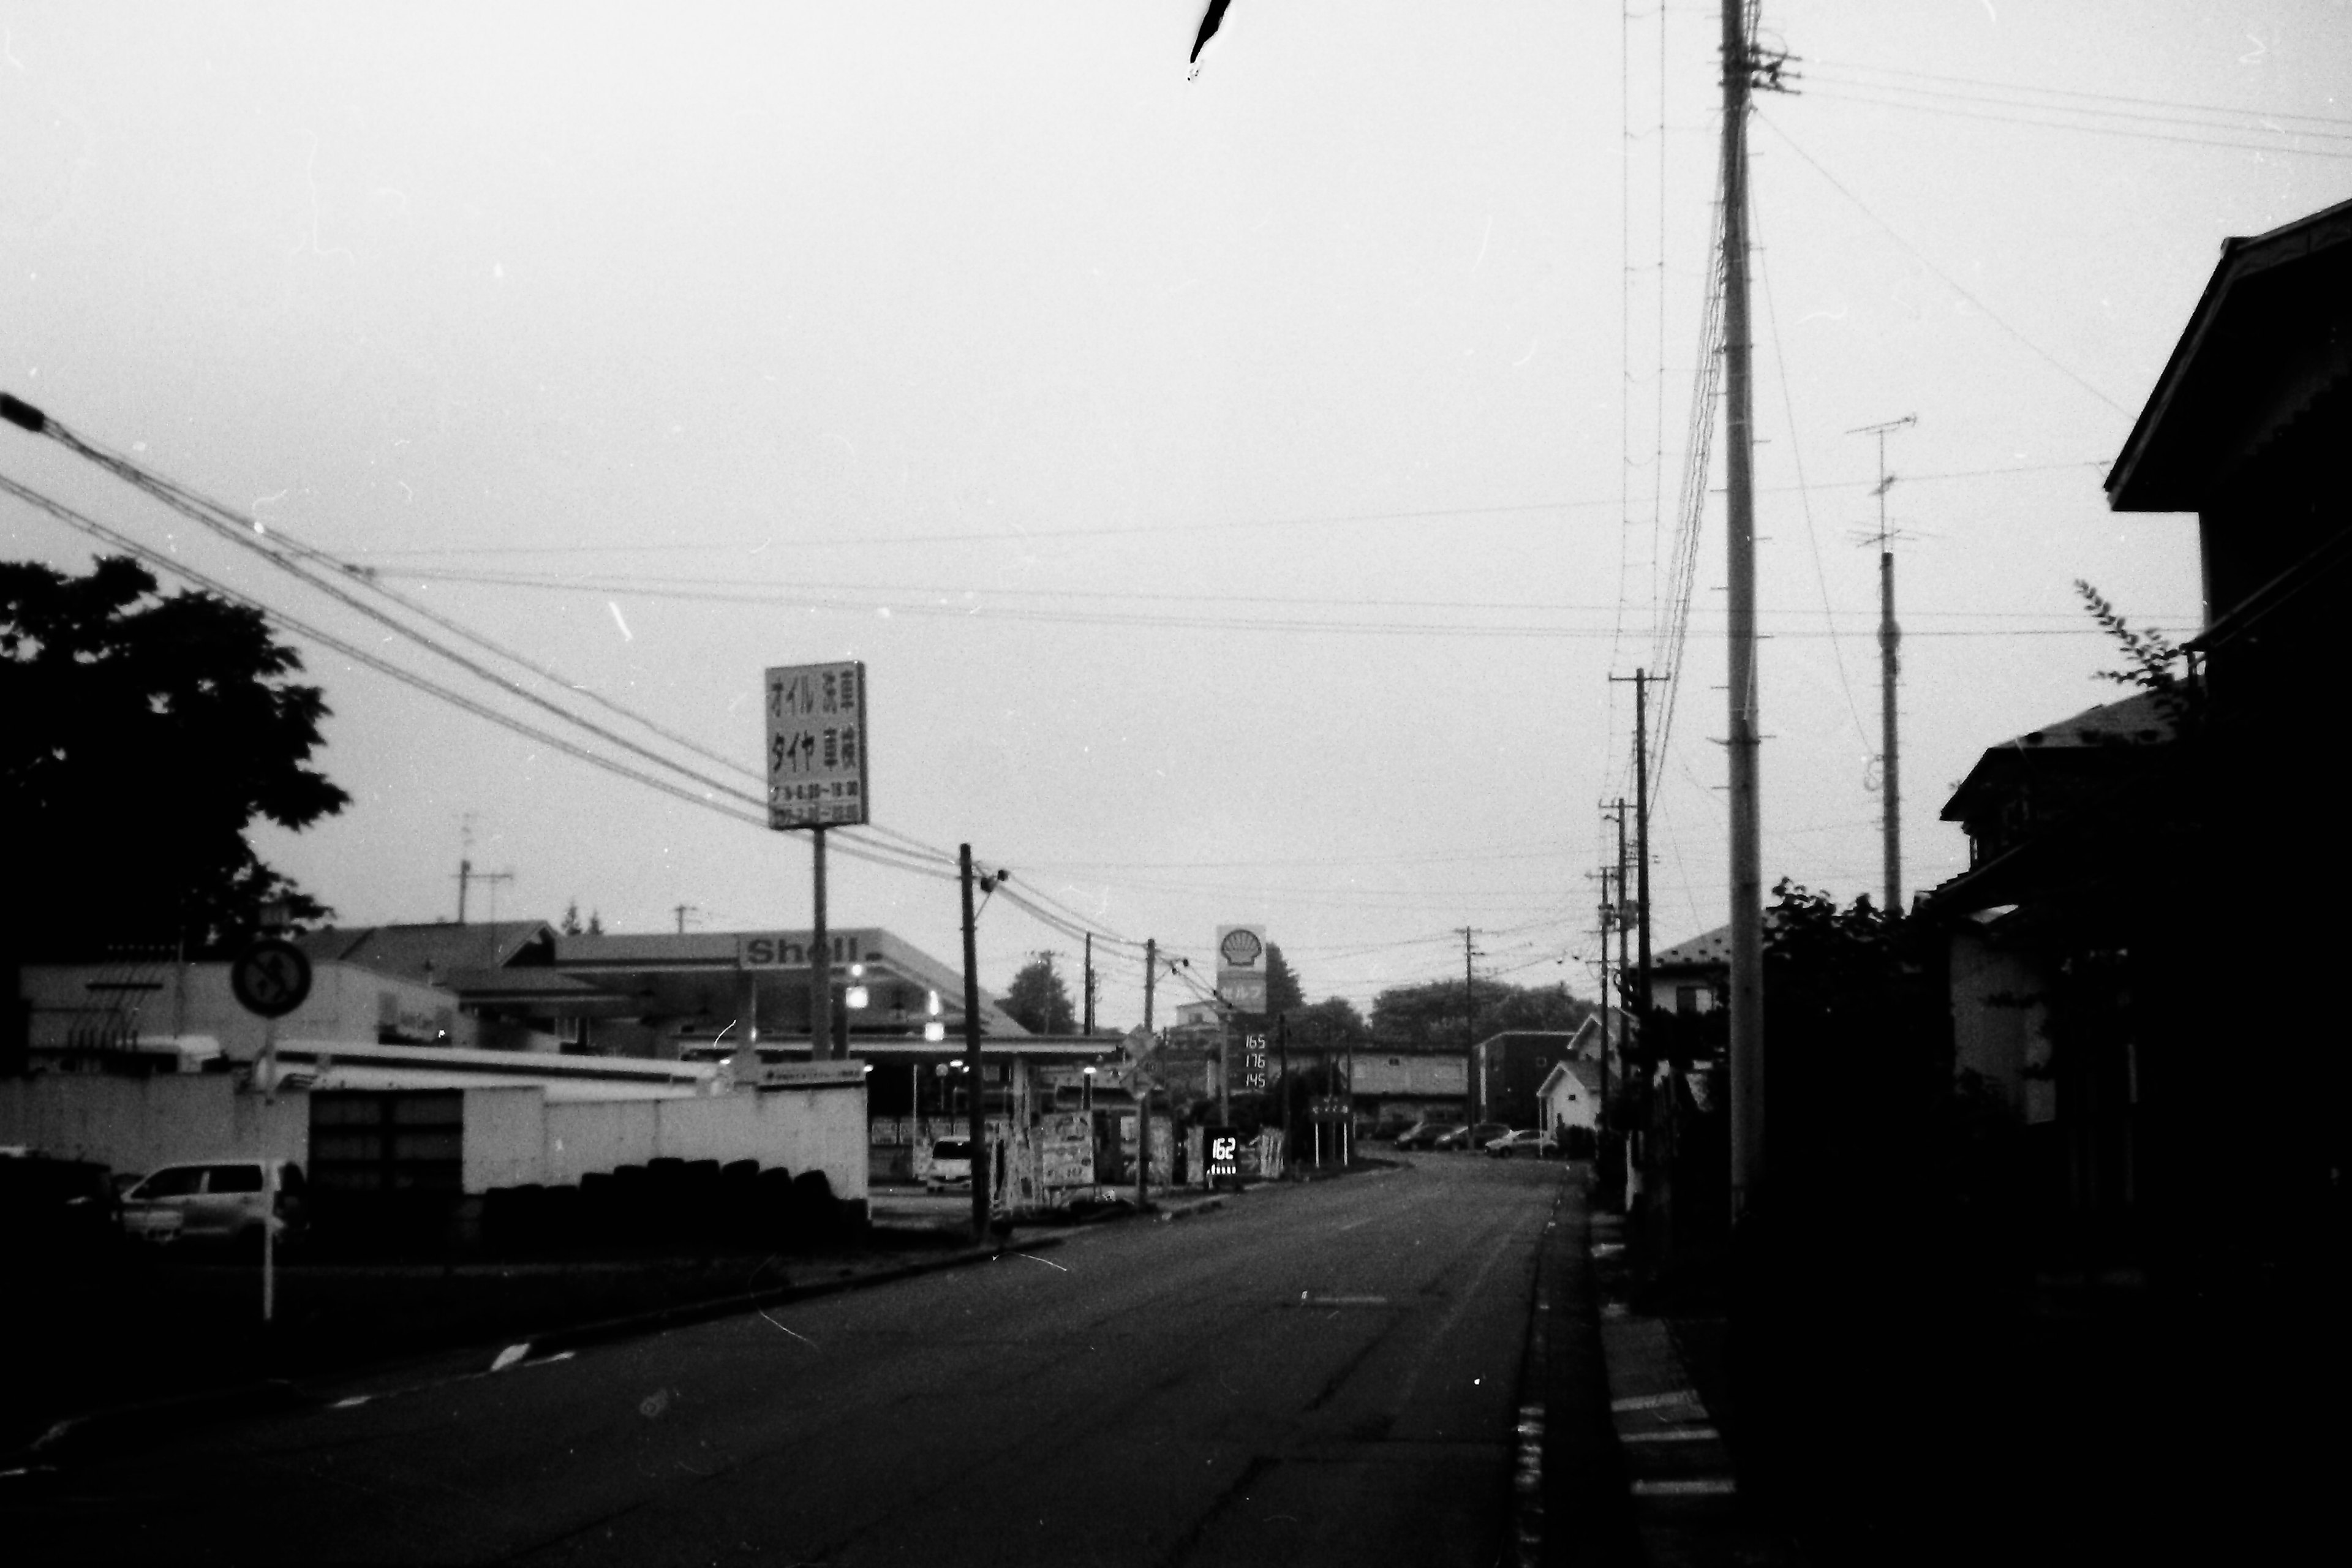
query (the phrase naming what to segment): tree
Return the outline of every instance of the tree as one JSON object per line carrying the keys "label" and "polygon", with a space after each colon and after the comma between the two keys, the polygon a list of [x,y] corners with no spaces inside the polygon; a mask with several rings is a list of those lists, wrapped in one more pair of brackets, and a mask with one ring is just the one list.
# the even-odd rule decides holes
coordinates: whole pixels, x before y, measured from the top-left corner
{"label": "tree", "polygon": [[1007,1013],[1034,1034],[1057,1035],[1076,1032],[1076,1017],[1072,1002],[1060,976],[1054,971],[1051,955],[1041,953],[1018,972],[1002,1004]]}
{"label": "tree", "polygon": [[1286,961],[1279,946],[1269,942],[1266,945],[1265,962],[1267,999],[1265,1011],[1270,1016],[1297,1011],[1305,1005],[1304,994],[1296,973]]}
{"label": "tree", "polygon": [[16,842],[12,895],[0,913],[0,952],[20,957],[85,955],[111,943],[185,944],[190,952],[219,951],[257,929],[263,903],[282,900],[297,921],[332,912],[255,855],[244,834],[259,818],[298,830],[341,809],[349,795],[307,763],[321,743],[320,723],[329,711],[318,688],[288,679],[303,668],[297,651],[276,641],[260,612],[197,591],[159,595],[154,576],[130,558],[103,557],[81,578],[28,563],[0,563],[0,805]]}
{"label": "tree", "polygon": [[1360,1011],[1346,998],[1334,996],[1313,1005],[1291,1010],[1288,1015],[1288,1037],[1292,1047],[1340,1049],[1369,1044],[1372,1035]]}
{"label": "tree", "polygon": [[1465,984],[1460,980],[1443,980],[1384,990],[1374,998],[1371,1024],[1372,1037],[1386,1044],[1460,1048],[1469,1032],[1481,1038],[1505,1031],[1574,1031],[1595,1008],[1595,1004],[1570,994],[1562,987],[1525,987],[1490,980],[1477,981],[1474,989],[1475,1018],[1465,1019]]}

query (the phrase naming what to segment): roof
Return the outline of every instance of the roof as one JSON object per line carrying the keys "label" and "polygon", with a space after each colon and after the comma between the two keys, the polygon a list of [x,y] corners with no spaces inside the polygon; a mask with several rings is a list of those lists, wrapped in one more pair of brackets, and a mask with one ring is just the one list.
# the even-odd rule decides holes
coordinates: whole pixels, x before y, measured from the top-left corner
{"label": "roof", "polygon": [[1967,821],[1976,813],[1981,795],[2003,786],[2021,770],[2031,768],[2035,756],[2074,756],[2164,745],[2176,738],[2176,724],[2160,693],[2144,692],[2134,697],[2084,710],[2066,719],[1988,748],[1942,810],[1942,821]]}
{"label": "roof", "polygon": [[499,971],[518,962],[544,963],[553,954],[554,930],[541,921],[478,923],[445,922],[350,928],[331,927],[299,935],[295,942],[313,962],[341,962],[381,974],[434,984],[446,984],[456,973]]}
{"label": "roof", "polygon": [[[1684,972],[1727,969],[1731,959],[1731,927],[1727,923],[1654,954],[1650,966],[1654,974],[1666,971]],[[1768,905],[1762,912],[1764,931],[1768,937],[1780,921],[1776,908]]]}
{"label": "roof", "polygon": [[2246,458],[2309,408],[2321,394],[2352,381],[2352,202],[2344,202],[2257,237],[2225,239],[2219,262],[2105,484],[2112,509],[2130,511],[2201,511]]}
{"label": "roof", "polygon": [[1653,973],[1672,969],[1693,969],[1728,966],[1731,955],[1731,928],[1727,923],[1654,954],[1651,965]]}
{"label": "roof", "polygon": [[1585,1091],[1597,1097],[1601,1090],[1601,1071],[1599,1062],[1572,1057],[1555,1064],[1538,1089],[1538,1097],[1548,1097],[1563,1078],[1571,1078]]}
{"label": "roof", "polygon": [[1532,1043],[1539,1047],[1545,1045],[1570,1046],[1577,1037],[1577,1031],[1522,1030],[1506,1030],[1488,1037],[1477,1042],[1480,1047],[1499,1046],[1507,1050],[1513,1043]]}

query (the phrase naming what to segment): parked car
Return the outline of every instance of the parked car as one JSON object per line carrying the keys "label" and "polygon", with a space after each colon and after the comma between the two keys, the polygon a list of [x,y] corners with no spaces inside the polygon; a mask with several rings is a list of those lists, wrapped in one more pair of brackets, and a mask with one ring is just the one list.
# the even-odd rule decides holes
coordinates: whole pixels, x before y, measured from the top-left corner
{"label": "parked car", "polygon": [[[300,1236],[307,1215],[307,1187],[300,1166],[293,1162],[238,1158],[164,1166],[150,1173],[122,1195],[122,1225],[127,1234],[155,1242],[221,1242],[257,1246],[267,1224],[273,1237],[282,1242]],[[265,1186],[270,1163],[276,1170],[276,1212],[265,1211]]]}
{"label": "parked car", "polygon": [[1424,1120],[1416,1123],[1396,1139],[1396,1146],[1401,1149],[1431,1148],[1436,1146],[1437,1141],[1451,1131],[1458,1130],[1460,1124],[1443,1121]]}
{"label": "parked car", "polygon": [[1546,1158],[1558,1154],[1558,1142],[1551,1133],[1533,1129],[1519,1129],[1488,1141],[1485,1145],[1485,1152],[1493,1157],[1508,1158],[1518,1152],[1528,1152]]}
{"label": "parked car", "polygon": [[1396,1141],[1418,1123],[1412,1118],[1397,1116],[1384,1116],[1380,1119],[1368,1136],[1376,1141]]}
{"label": "parked car", "polygon": [[1483,1148],[1491,1139],[1507,1133],[1510,1130],[1507,1124],[1488,1121],[1457,1127],[1448,1131],[1433,1147],[1444,1151],[1460,1151]]}
{"label": "parked car", "polygon": [[972,1177],[971,1142],[969,1139],[949,1139],[935,1142],[931,1150],[931,1168],[925,1179],[926,1190],[937,1192],[961,1187],[969,1189]]}

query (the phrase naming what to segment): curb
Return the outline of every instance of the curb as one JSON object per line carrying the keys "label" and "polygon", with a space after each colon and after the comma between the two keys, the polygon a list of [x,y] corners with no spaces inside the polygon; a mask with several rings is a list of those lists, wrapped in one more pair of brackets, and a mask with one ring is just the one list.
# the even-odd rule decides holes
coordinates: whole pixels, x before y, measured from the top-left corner
{"label": "curb", "polygon": [[[1696,1385],[1664,1319],[1634,1315],[1620,1299],[1603,1302],[1600,1330],[1608,1385],[1610,1420],[1614,1428],[1636,1531],[1650,1563],[1703,1568],[1719,1564],[1760,1568],[1798,1568],[1806,1561],[1786,1539],[1756,1517],[1753,1508],[1743,1500],[1731,1453]],[[1622,1252],[1622,1217],[1595,1213],[1591,1225],[1596,1257]]]}
{"label": "curb", "polygon": [[[110,1406],[62,1418],[0,1464],[0,1474],[56,1468],[213,1423],[247,1415],[324,1408],[339,1402],[318,1386],[367,1374],[367,1368],[353,1367],[300,1383],[286,1378],[268,1378],[142,1404]],[[1015,1244],[1011,1239],[856,1276],[711,1298],[515,1338],[494,1350],[438,1352],[441,1360],[478,1353],[479,1363],[456,1378],[486,1376],[553,1354],[760,1310],[767,1306],[834,1295],[1062,1245],[1061,1236],[1045,1236]]]}

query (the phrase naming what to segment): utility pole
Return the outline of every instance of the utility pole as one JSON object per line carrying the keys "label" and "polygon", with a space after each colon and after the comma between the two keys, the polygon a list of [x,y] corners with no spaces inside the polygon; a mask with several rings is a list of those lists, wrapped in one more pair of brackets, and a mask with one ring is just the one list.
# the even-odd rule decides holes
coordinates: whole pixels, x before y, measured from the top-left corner
{"label": "utility pole", "polygon": [[1470,1121],[1474,1123],[1482,1119],[1483,1077],[1478,1070],[1475,1026],[1475,987],[1472,962],[1475,955],[1473,946],[1473,928],[1459,928],[1464,938],[1465,989],[1465,1076],[1468,1090],[1466,1098]]}
{"label": "utility pole", "polygon": [[[1633,921],[1638,939],[1638,963],[1633,994],[1627,1009],[1628,1022],[1637,1037],[1650,1006],[1652,936],[1650,914],[1650,854],[1648,823],[1650,797],[1646,727],[1647,686],[1666,677],[1650,677],[1645,669],[1638,668],[1630,681],[1635,686],[1636,724],[1634,824],[1635,827]],[[1621,818],[1620,889],[1624,889],[1624,858]],[[1621,922],[1621,951],[1624,932]]]}
{"label": "utility pole", "polygon": [[702,911],[697,906],[682,903],[673,907],[677,921],[677,930],[678,934],[685,934],[688,921],[689,916],[698,916]]}
{"label": "utility pole", "polygon": [[1899,670],[1900,631],[1895,618],[1894,560],[1886,512],[1886,497],[1895,478],[1886,468],[1885,444],[1887,435],[1916,424],[1916,414],[1850,430],[1847,434],[1869,434],[1876,437],[1880,474],[1874,492],[1879,504],[1875,539],[1879,551],[1881,616],[1878,637],[1881,653],[1882,700],[1881,775],[1885,912],[1890,919],[1901,913],[1900,774],[1896,691]]}
{"label": "utility pole", "polygon": [[[1137,1188],[1136,1201],[1139,1213],[1148,1205],[1148,1173],[1150,1147],[1151,1083],[1139,1065],[1136,1079],[1139,1090],[1137,1096],[1139,1110]],[[1148,1037],[1152,1036],[1157,958],[1155,939],[1146,939],[1143,1028]],[[1173,1185],[1172,1152],[1174,1138],[1173,1106],[1171,1099],[1171,1163],[1164,1180]]]}
{"label": "utility pole", "polygon": [[1091,1035],[1094,1031],[1095,975],[1092,962],[1092,934],[1088,931],[1084,938],[1082,1023],[1082,1033]]}
{"label": "utility pole", "polygon": [[[1612,1013],[1609,940],[1616,911],[1612,903],[1610,869],[1604,867],[1601,874],[1601,894],[1599,914],[1601,1019],[1601,1097],[1596,1120],[1596,1138],[1604,1137],[1608,1130],[1608,1048]],[[1606,1167],[1602,1166],[1604,1181]],[[1622,968],[1618,977],[1622,982]]]}
{"label": "utility pole", "polygon": [[1723,111],[1722,149],[1725,395],[1727,521],[1727,659],[1730,954],[1729,1038],[1730,1214],[1736,1224],[1757,1196],[1765,1171],[1759,694],[1757,668],[1756,580],[1748,260],[1747,127],[1754,58],[1748,30],[1748,0],[1722,0],[1721,17]]}
{"label": "utility pole", "polygon": [[972,1184],[972,1229],[975,1241],[984,1241],[988,1233],[990,1152],[985,1142],[982,1064],[982,1037],[976,952],[976,915],[973,901],[973,868],[970,844],[960,845],[960,876],[963,940],[966,1069],[971,1091],[969,1116],[969,1142]]}

